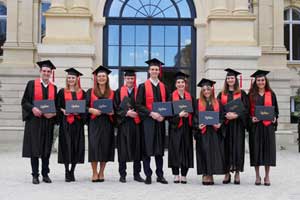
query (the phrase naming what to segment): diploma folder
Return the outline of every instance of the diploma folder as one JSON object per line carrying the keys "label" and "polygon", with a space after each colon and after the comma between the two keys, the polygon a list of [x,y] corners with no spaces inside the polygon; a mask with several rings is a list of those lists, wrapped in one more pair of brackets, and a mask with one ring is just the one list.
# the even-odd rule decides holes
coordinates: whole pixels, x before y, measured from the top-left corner
{"label": "diploma folder", "polygon": [[86,109],[86,101],[84,100],[68,100],[70,101],[66,101],[66,113],[68,114],[81,113],[85,113]]}
{"label": "diploma folder", "polygon": [[172,103],[173,105],[174,114],[176,115],[180,113],[181,111],[185,111],[189,113],[193,113],[193,111],[192,102],[188,100],[181,100],[177,101],[173,101]]}
{"label": "diploma folder", "polygon": [[172,102],[154,102],[153,105],[152,111],[155,112],[159,113],[160,115],[164,117],[171,116],[173,115],[172,108]]}
{"label": "diploma folder", "polygon": [[124,111],[128,111],[129,109],[133,109],[133,107],[131,103],[131,101],[129,97],[125,96],[121,102],[120,105],[120,109],[121,107]]}
{"label": "diploma folder", "polygon": [[219,122],[219,112],[211,111],[206,111],[202,112],[199,112],[199,124],[210,125],[218,124]]}
{"label": "diploma folder", "polygon": [[241,98],[239,98],[234,100],[233,100],[228,103],[225,106],[224,104],[224,108],[225,112],[234,112],[238,114],[242,114],[240,113],[244,112],[245,109],[242,101]]}
{"label": "diploma folder", "polygon": [[34,107],[37,107],[43,114],[50,113],[56,113],[56,109],[54,100],[36,100],[38,101],[34,101]]}
{"label": "diploma folder", "polygon": [[112,101],[111,99],[99,99],[95,101],[94,102],[94,108],[100,110],[102,114],[103,113],[107,113],[105,114],[111,113],[113,112],[113,108]]}
{"label": "diploma folder", "polygon": [[274,106],[255,106],[255,116],[256,116],[258,120],[272,120],[270,121],[274,120]]}

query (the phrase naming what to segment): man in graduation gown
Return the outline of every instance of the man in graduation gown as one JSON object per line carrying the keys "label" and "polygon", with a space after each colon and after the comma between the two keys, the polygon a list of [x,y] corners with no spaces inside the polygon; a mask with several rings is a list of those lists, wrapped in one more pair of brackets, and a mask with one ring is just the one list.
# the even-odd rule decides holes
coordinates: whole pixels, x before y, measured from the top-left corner
{"label": "man in graduation gown", "polygon": [[118,131],[117,140],[118,158],[119,164],[120,182],[125,183],[126,181],[126,162],[133,162],[133,168],[134,180],[140,182],[144,182],[144,179],[140,176],[141,166],[141,146],[140,127],[139,125],[141,121],[135,109],[135,104],[137,93],[137,88],[135,84],[136,79],[134,70],[126,70],[124,74],[124,78],[125,84],[120,88],[115,91],[114,102],[114,107],[117,121]]}
{"label": "man in graduation gown", "polygon": [[56,113],[42,113],[38,108],[34,106],[34,101],[43,100],[55,100],[56,96],[57,90],[56,86],[50,82],[50,78],[51,74],[55,67],[49,60],[45,61],[37,62],[37,63],[40,68],[40,78],[35,79],[28,82],[21,102],[22,108],[23,121],[25,121],[25,126],[24,135],[22,156],[25,157],[31,158],[32,175],[33,177],[32,184],[39,184],[39,157],[42,161],[42,171],[43,181],[47,183],[51,183],[51,180],[48,175],[49,171],[49,161],[53,139],[53,132],[54,126],[56,122]]}
{"label": "man in graduation gown", "polygon": [[150,157],[155,155],[156,169],[157,181],[164,184],[168,183],[163,176],[163,165],[164,145],[166,133],[165,128],[165,119],[158,113],[152,111],[152,106],[153,102],[164,102],[169,99],[169,95],[164,84],[160,81],[158,77],[160,72],[160,66],[164,64],[156,58],[149,60],[145,62],[149,65],[149,70],[150,78],[144,83],[139,86],[137,97],[137,105],[136,105],[138,113],[141,118],[142,122],[141,124],[142,134],[143,160],[143,166],[146,177],[145,184],[152,184],[151,174],[152,176],[152,171],[150,167]]}

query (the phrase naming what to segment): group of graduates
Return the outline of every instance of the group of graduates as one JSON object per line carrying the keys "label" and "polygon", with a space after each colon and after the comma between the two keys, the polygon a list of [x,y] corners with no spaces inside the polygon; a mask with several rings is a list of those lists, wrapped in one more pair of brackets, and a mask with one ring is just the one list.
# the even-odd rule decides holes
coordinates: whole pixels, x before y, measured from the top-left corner
{"label": "group of graduates", "polygon": [[[231,173],[234,173],[234,184],[240,184],[240,174],[244,169],[245,130],[249,130],[250,164],[255,167],[256,176],[255,185],[261,185],[262,181],[260,175],[259,166],[265,166],[264,185],[270,186],[270,179],[269,175],[270,167],[276,165],[275,131],[279,112],[275,93],[271,89],[267,77],[268,71],[258,70],[251,76],[254,80],[248,95],[240,88],[238,78],[239,72],[229,68],[225,70],[227,72],[222,90],[216,98],[214,94],[214,81],[204,78],[196,85],[201,88],[199,99],[195,99],[187,90],[186,83],[189,76],[179,71],[174,77],[176,89],[170,94],[163,82],[159,80],[160,68],[163,63],[155,58],[147,61],[149,77],[145,82],[136,87],[136,76],[134,70],[125,70],[124,75],[124,85],[115,91],[110,89],[109,76],[111,72],[108,68],[100,66],[93,71],[95,86],[86,92],[80,87],[80,72],[73,68],[67,69],[66,86],[57,92],[57,88],[50,80],[51,74],[55,67],[49,60],[38,62],[40,69],[40,78],[29,81],[26,87],[22,101],[23,120],[25,121],[25,126],[23,146],[23,157],[31,158],[33,184],[39,184],[39,157],[42,162],[42,180],[47,183],[51,183],[49,176],[49,160],[53,139],[54,124],[59,124],[58,163],[65,164],[65,182],[75,181],[74,171],[77,163],[84,163],[85,147],[84,124],[88,125],[88,160],[91,164],[92,170],[91,182],[104,182],[104,174],[106,163],[115,159],[115,139],[114,128],[117,127],[117,147],[120,179],[121,183],[126,183],[126,162],[133,162],[133,180],[147,184],[152,184],[152,171],[150,167],[151,156],[155,158],[156,170],[156,181],[165,184],[169,183],[164,177],[163,166],[166,132],[166,121],[169,121],[168,164],[174,176],[173,182],[186,184],[188,170],[194,167],[194,139],[196,147],[197,174],[202,175],[202,185],[214,185],[213,174],[225,174],[223,184],[231,183]],[[177,100],[187,100],[192,102],[193,113],[182,111],[173,117],[164,117],[152,110],[153,102],[179,101]],[[254,112],[256,105],[275,106],[275,116],[273,121],[259,121],[256,117]],[[205,111],[214,111],[219,112],[220,123],[212,125],[199,124],[198,113]],[[86,113],[78,114],[67,114],[66,102],[70,100],[86,100]],[[32,102],[45,99],[54,100],[56,104],[57,113],[43,114]],[[93,108],[94,102],[99,99],[112,99],[114,109],[113,113],[101,113],[101,110]],[[242,113],[225,112],[224,107],[227,103],[238,98],[242,100],[244,109]],[[121,105],[125,97],[130,100],[131,107],[125,110]],[[146,179],[140,176],[142,164]]]}

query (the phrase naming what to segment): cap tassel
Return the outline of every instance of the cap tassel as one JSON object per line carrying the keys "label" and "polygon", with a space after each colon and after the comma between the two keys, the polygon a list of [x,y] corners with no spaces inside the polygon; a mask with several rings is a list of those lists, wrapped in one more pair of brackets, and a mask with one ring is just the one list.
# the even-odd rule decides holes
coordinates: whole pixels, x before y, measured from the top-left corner
{"label": "cap tassel", "polygon": [[136,76],[137,75],[134,75],[134,88],[138,87],[137,86],[136,79],[137,81]]}
{"label": "cap tassel", "polygon": [[162,64],[160,64],[159,67],[159,77],[161,80],[162,76],[162,72],[163,74],[162,69]]}
{"label": "cap tassel", "polygon": [[242,88],[242,73],[240,76],[240,88]]}
{"label": "cap tassel", "polygon": [[80,76],[78,76],[78,87],[81,88]]}
{"label": "cap tassel", "polygon": [[55,80],[55,72],[56,71],[52,70],[52,81],[54,84]]}
{"label": "cap tassel", "polygon": [[95,88],[97,84],[96,77],[96,76],[95,73],[93,79],[94,77],[94,86]]}

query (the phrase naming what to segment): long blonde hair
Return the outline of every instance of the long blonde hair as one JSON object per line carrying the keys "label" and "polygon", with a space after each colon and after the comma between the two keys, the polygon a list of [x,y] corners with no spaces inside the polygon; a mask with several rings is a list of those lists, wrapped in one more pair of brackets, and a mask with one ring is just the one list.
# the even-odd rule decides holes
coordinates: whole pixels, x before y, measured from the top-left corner
{"label": "long blonde hair", "polygon": [[[79,86],[79,82],[78,84],[79,78],[80,77],[76,77],[75,86],[75,92],[77,92],[81,90],[81,88]],[[65,89],[70,91],[70,87],[68,83],[68,77],[66,77],[65,82]]]}
{"label": "long blonde hair", "polygon": [[[213,87],[207,86],[205,86],[210,88],[211,94],[209,98],[210,103],[211,101],[212,106],[214,106],[216,99],[213,93]],[[206,97],[204,95],[203,90],[202,92],[203,88],[201,88],[200,95],[200,100],[203,105],[206,106]]]}

